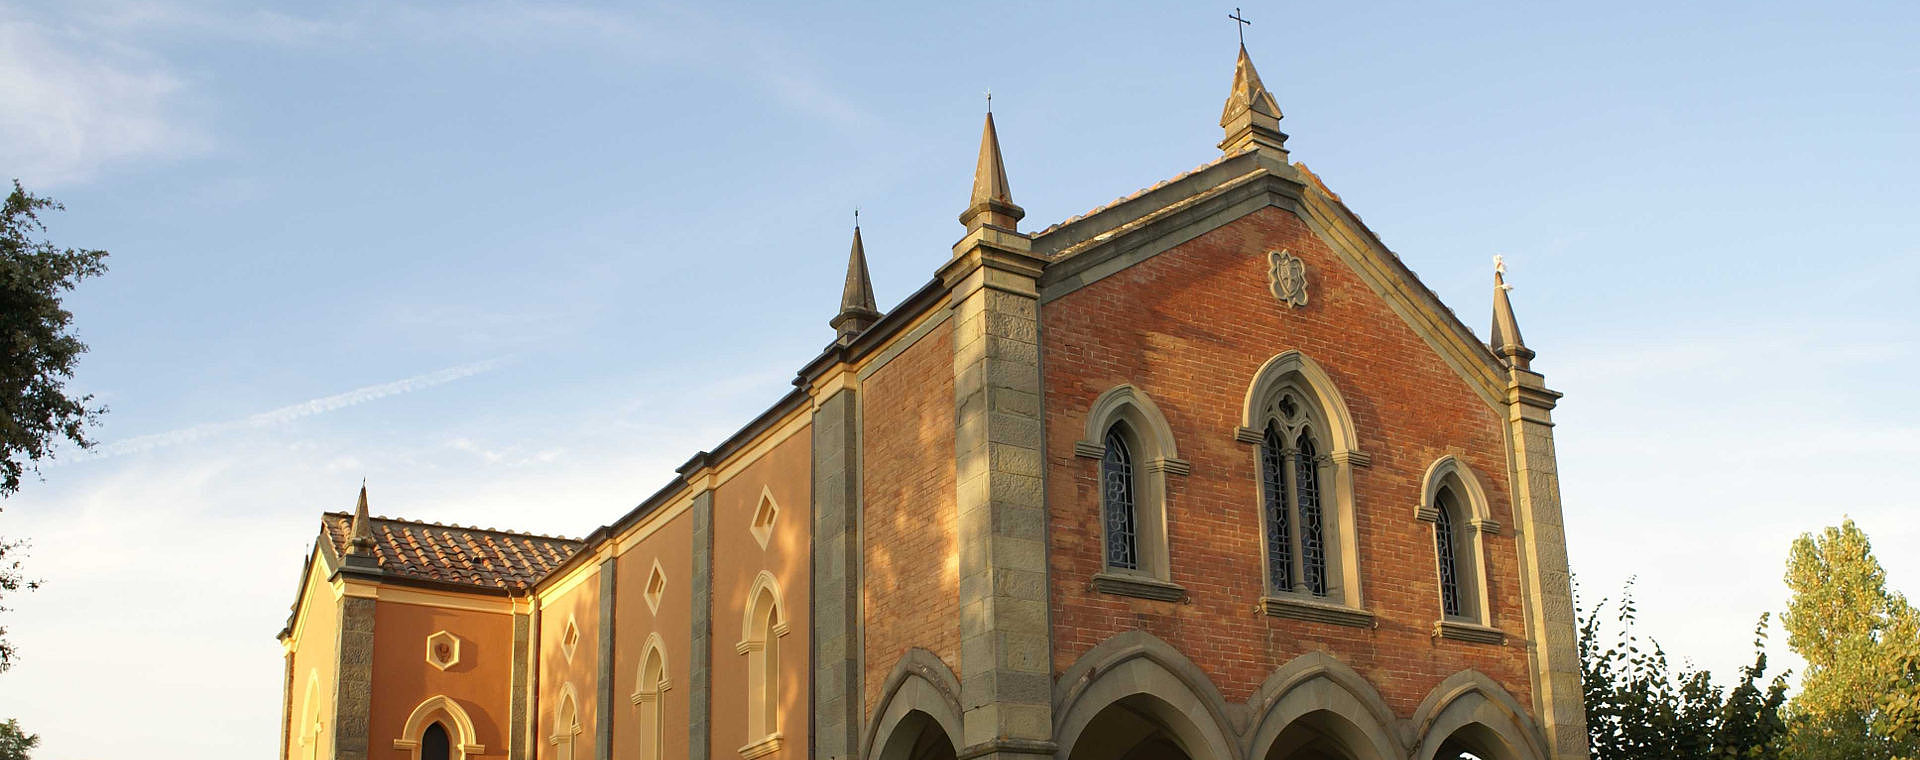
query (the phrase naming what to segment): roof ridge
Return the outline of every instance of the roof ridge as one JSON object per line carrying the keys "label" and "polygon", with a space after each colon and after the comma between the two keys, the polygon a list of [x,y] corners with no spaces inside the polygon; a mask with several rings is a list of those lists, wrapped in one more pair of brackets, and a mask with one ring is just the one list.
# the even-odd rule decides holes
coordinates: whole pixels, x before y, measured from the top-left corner
{"label": "roof ridge", "polygon": [[[461,525],[456,523],[444,523],[427,520],[381,515],[370,515],[371,519],[384,522],[425,527],[461,530],[500,535],[517,536],[575,543],[582,543],[582,539],[565,536],[476,526]],[[323,511],[323,517],[339,517],[351,519],[351,513],[328,511]]]}

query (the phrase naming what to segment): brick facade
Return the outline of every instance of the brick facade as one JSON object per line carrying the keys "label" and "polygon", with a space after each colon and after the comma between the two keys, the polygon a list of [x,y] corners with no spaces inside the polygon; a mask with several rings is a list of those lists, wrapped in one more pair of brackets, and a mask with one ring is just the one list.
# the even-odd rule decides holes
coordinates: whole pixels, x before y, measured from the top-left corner
{"label": "brick facade", "polygon": [[[1370,679],[1396,712],[1410,713],[1437,683],[1461,669],[1476,668],[1525,701],[1529,687],[1523,640],[1515,635],[1505,646],[1446,641],[1431,636],[1440,608],[1431,525],[1414,519],[1424,469],[1443,454],[1461,457],[1483,476],[1495,519],[1510,524],[1501,419],[1342,261],[1292,213],[1269,207],[1046,304],[1041,308],[1046,395],[1055,673],[1063,671],[1096,644],[1122,631],[1144,630],[1174,645],[1200,665],[1230,701],[1244,701],[1272,670],[1307,651],[1329,651]],[[1379,626],[1372,630],[1269,617],[1253,611],[1265,588],[1256,448],[1233,439],[1249,384],[1263,361],[1290,348],[1317,359],[1341,390],[1373,465],[1355,474],[1363,595]],[[1167,501],[1172,580],[1189,590],[1190,603],[1151,601],[1091,592],[1087,580],[1101,569],[1098,461],[1073,455],[1090,406],[1097,395],[1123,382],[1147,392],[1167,418],[1192,474],[1168,479]],[[1518,630],[1521,613],[1512,536],[1486,541],[1494,624]],[[1311,284],[1309,305],[1290,309],[1269,293],[1266,251],[1285,247],[1306,262]]]}

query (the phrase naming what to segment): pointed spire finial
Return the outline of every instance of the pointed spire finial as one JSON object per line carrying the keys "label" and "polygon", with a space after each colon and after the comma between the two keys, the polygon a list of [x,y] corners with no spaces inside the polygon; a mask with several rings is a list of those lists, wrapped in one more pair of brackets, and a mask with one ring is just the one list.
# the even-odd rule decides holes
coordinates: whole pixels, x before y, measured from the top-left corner
{"label": "pointed spire finial", "polygon": [[992,113],[989,111],[986,116],[969,209],[961,215],[960,220],[970,232],[989,225],[1011,230],[1016,229],[1017,223],[1024,215],[1024,210],[1013,203]]}
{"label": "pointed spire finial", "polygon": [[1508,295],[1512,288],[1504,279],[1507,268],[1503,257],[1496,254],[1494,258],[1495,270],[1495,284],[1493,321],[1489,343],[1495,354],[1507,360],[1513,368],[1525,370],[1530,368],[1530,361],[1536,354],[1525,346]]}
{"label": "pointed spire finial", "polygon": [[351,526],[348,554],[370,554],[375,544],[371,528],[366,484],[363,480]]}
{"label": "pointed spire finial", "polygon": [[1284,117],[1275,99],[1262,83],[1243,42],[1239,49],[1232,86],[1220,120],[1220,125],[1225,131],[1225,138],[1218,146],[1226,153],[1233,154],[1257,147],[1277,152],[1282,161],[1286,158],[1285,140],[1289,137],[1278,129],[1278,123]]}
{"label": "pointed spire finial", "polygon": [[877,311],[858,220],[858,209],[856,208],[853,240],[850,252],[840,311],[829,323],[837,332],[837,340],[843,344],[850,342],[880,318],[881,314]]}

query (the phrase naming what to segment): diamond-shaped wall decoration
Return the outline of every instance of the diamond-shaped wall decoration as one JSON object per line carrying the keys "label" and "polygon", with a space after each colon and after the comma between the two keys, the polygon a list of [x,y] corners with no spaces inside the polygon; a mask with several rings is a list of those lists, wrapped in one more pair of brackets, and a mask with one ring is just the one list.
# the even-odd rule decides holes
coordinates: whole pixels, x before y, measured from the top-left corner
{"label": "diamond-shaped wall decoration", "polygon": [[445,630],[432,633],[426,640],[426,661],[432,666],[443,671],[459,663],[461,639]]}
{"label": "diamond-shaped wall decoration", "polygon": [[774,524],[779,512],[779,507],[774,501],[769,490],[763,489],[762,499],[753,517],[750,527],[752,533],[759,546],[764,550],[770,541]]}
{"label": "diamond-shaped wall decoration", "polygon": [[561,646],[563,654],[567,660],[571,661],[577,648],[580,637],[579,629],[574,618],[570,615],[563,632],[561,640]]}
{"label": "diamond-shaped wall decoration", "polygon": [[657,613],[665,588],[666,580],[662,567],[656,558],[653,564],[651,572],[643,593],[646,602],[651,612]]}

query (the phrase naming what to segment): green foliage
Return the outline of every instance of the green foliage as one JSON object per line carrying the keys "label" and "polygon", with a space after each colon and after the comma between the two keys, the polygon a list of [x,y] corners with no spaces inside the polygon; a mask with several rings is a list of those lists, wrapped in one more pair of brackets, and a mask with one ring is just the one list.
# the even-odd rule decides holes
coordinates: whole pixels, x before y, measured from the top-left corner
{"label": "green foliage", "polygon": [[26,734],[19,726],[17,720],[10,719],[0,724],[0,760],[29,760],[31,751],[40,743],[38,735]]}
{"label": "green foliage", "polygon": [[1789,704],[1788,756],[1796,760],[1883,760],[1920,758],[1920,616],[1901,594],[1887,589],[1885,571],[1874,557],[1867,537],[1850,519],[1817,535],[1804,534],[1792,544],[1785,578],[1792,595],[1783,619],[1792,649],[1808,661],[1800,689]]}
{"label": "green foliage", "polygon": [[52,455],[55,447],[65,440],[82,447],[92,445],[85,432],[105,410],[91,404],[91,395],[71,396],[64,387],[86,346],[70,331],[72,314],[63,308],[61,297],[81,280],[104,273],[106,251],[62,248],[38,237],[46,232],[38,213],[63,208],[52,200],[28,194],[16,180],[0,211],[0,406],[6,413],[0,416],[0,498],[17,492],[24,474]]}
{"label": "green foliage", "polygon": [[1714,684],[1710,674],[1687,665],[1676,666],[1656,641],[1639,637],[1634,630],[1636,616],[1631,581],[1612,610],[1612,643],[1602,643],[1609,632],[1607,599],[1578,614],[1578,644],[1591,750],[1595,760],[1761,760],[1779,757],[1772,748],[1784,725],[1779,712],[1786,700],[1786,678],[1782,674],[1763,684],[1766,662],[1764,648],[1766,617],[1756,626],[1755,663],[1741,669],[1739,681],[1729,692]]}
{"label": "green foliage", "polygon": [[[72,317],[60,300],[82,280],[105,272],[106,251],[61,248],[41,238],[46,229],[38,213],[63,208],[51,200],[27,193],[16,180],[0,211],[0,411],[0,492],[0,499],[18,492],[24,473],[33,470],[65,440],[83,448],[92,445],[85,432],[106,409],[91,405],[91,395],[72,396],[65,386],[86,346],[70,331]],[[0,598],[39,586],[22,574],[20,559],[23,542],[0,539]],[[15,661],[16,652],[0,626],[0,673]]]}

